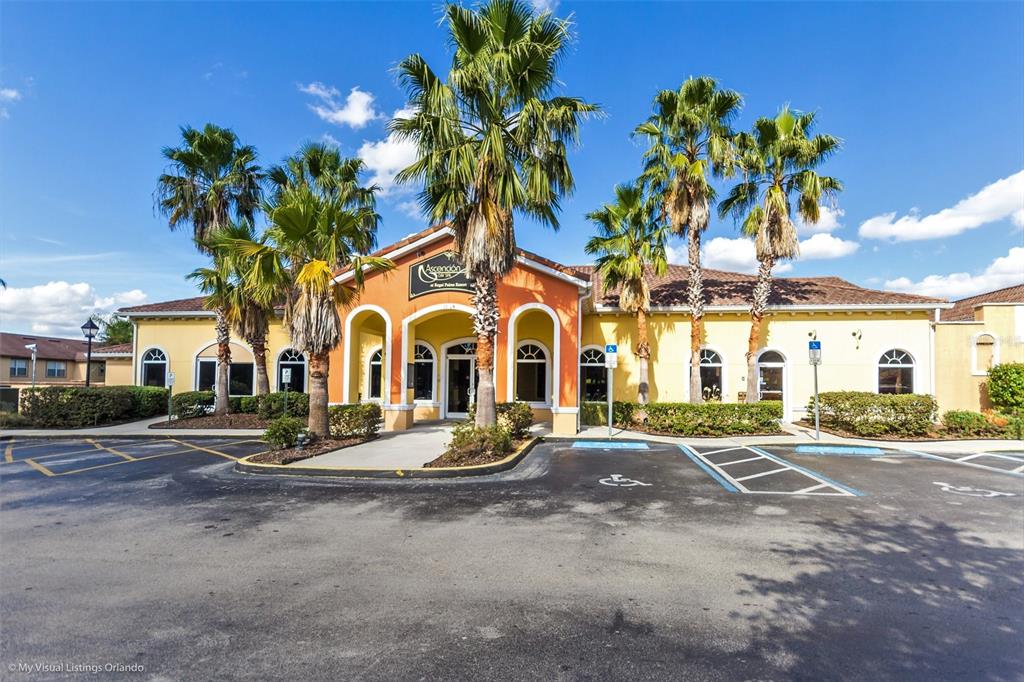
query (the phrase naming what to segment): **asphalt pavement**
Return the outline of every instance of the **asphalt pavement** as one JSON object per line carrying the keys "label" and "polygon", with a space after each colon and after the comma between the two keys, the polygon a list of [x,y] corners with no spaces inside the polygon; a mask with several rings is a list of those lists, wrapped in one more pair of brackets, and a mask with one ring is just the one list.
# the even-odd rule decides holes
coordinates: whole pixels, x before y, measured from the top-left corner
{"label": "asphalt pavement", "polygon": [[1024,454],[1006,453],[1000,470],[956,460],[976,453],[939,457],[893,451],[799,452],[796,446],[740,446],[733,452],[705,446],[571,440],[545,442],[509,473],[463,480],[367,481],[264,477],[234,473],[232,460],[266,447],[246,438],[126,439],[8,443],[0,469],[0,675],[5,679],[58,679],[72,666],[96,667],[100,679],[556,679],[929,679],[1012,680],[1024,674],[1024,477],[1013,474]]}

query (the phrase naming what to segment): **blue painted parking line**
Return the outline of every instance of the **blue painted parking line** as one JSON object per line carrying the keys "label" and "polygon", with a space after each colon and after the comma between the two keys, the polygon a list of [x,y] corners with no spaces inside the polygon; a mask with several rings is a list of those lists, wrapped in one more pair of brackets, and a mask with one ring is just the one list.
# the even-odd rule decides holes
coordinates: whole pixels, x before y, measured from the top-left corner
{"label": "blue painted parking line", "polygon": [[794,450],[798,454],[837,455],[844,456],[870,456],[875,457],[884,455],[885,451],[879,448],[873,447],[847,446],[798,445]]}
{"label": "blue painted parking line", "polygon": [[734,493],[738,492],[738,489],[730,483],[722,476],[708,465],[693,451],[686,445],[677,446],[699,467],[726,489],[728,491]]}
{"label": "blue painted parking line", "polygon": [[573,448],[582,449],[617,449],[640,450],[649,450],[647,443],[643,442],[617,441],[584,441],[582,440],[573,442]]}

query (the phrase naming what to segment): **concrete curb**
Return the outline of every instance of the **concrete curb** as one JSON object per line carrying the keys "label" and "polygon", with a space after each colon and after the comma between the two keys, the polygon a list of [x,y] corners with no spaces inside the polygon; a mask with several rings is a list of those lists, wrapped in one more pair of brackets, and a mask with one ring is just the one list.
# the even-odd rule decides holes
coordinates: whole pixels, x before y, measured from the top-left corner
{"label": "concrete curb", "polygon": [[406,480],[404,479],[436,479],[480,476],[507,471],[517,466],[543,438],[534,437],[522,447],[505,458],[493,463],[460,467],[389,469],[346,467],[306,467],[300,466],[256,463],[247,461],[252,455],[236,461],[234,468],[236,472],[260,475],[307,476],[349,478]]}

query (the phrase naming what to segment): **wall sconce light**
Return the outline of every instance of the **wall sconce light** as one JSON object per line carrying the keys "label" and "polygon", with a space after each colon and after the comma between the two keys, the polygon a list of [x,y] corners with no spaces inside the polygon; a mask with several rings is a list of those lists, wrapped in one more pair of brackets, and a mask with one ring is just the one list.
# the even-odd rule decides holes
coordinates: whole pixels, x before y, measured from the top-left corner
{"label": "wall sconce light", "polygon": [[855,341],[855,347],[858,351],[860,347],[860,342],[862,338],[862,331],[859,329],[851,333],[851,335]]}
{"label": "wall sconce light", "polygon": [[817,334],[816,329],[808,333],[808,337],[812,340],[817,340]]}

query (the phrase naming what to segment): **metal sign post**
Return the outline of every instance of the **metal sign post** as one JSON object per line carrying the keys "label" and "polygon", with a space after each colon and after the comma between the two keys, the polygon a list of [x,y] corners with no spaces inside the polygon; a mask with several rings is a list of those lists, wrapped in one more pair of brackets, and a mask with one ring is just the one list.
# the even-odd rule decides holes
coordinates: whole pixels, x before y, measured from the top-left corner
{"label": "metal sign post", "polygon": [[291,368],[282,368],[282,382],[284,385],[284,402],[283,413],[286,417],[288,414],[288,395],[291,378]]}
{"label": "metal sign post", "polygon": [[175,376],[173,372],[168,372],[166,376],[166,387],[168,390],[168,424],[170,424],[172,415],[172,399],[173,387],[175,380]]}
{"label": "metal sign post", "polygon": [[815,439],[820,441],[820,418],[819,399],[818,376],[818,367],[821,363],[821,342],[817,340],[811,340],[809,343],[809,359],[810,363],[813,367],[814,379],[814,410],[815,432]]}
{"label": "metal sign post", "polygon": [[612,439],[613,431],[613,384],[614,370],[617,366],[617,344],[606,344],[605,349],[605,365],[608,374],[607,383],[607,415],[608,437]]}

